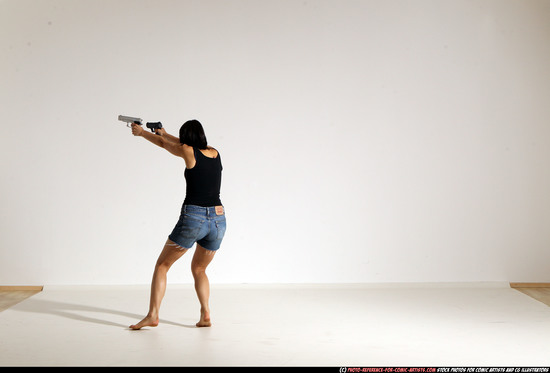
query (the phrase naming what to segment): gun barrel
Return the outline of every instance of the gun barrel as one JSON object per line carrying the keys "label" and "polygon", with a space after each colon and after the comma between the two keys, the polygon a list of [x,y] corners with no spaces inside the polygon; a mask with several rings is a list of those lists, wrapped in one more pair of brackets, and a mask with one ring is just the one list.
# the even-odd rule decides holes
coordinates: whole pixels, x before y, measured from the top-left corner
{"label": "gun barrel", "polygon": [[122,121],[128,123],[136,123],[141,124],[143,119],[134,117],[119,115],[118,117],[119,122],[120,121]]}

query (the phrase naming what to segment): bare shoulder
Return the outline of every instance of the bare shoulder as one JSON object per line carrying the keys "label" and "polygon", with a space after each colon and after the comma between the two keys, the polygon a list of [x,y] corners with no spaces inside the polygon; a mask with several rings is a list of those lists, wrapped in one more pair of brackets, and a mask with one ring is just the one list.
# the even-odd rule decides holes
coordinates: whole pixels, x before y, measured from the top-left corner
{"label": "bare shoulder", "polygon": [[214,148],[210,146],[208,146],[203,152],[206,156],[212,158],[216,158],[218,155],[218,151]]}
{"label": "bare shoulder", "polygon": [[183,153],[186,154],[191,154],[192,156],[193,152],[193,147],[190,146],[186,144],[182,144],[181,147],[182,145]]}

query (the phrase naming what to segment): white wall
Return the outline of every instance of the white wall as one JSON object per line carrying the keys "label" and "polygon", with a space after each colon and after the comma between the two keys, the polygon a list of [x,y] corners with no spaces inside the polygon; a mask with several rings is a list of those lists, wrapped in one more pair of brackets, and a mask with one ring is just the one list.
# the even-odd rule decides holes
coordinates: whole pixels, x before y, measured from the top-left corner
{"label": "white wall", "polygon": [[[137,137],[116,119],[119,114],[138,116],[147,121],[160,121],[174,135],[186,119],[202,120],[210,143],[220,150],[224,166],[222,198],[227,210],[228,228],[225,241],[210,270],[211,282],[310,282],[550,281],[550,1],[467,1],[350,1],[246,0],[148,1],[0,0],[1,149],[0,284],[148,284],[157,255],[177,219],[184,195],[183,162]],[[189,253],[170,271],[170,282],[191,282]]]}

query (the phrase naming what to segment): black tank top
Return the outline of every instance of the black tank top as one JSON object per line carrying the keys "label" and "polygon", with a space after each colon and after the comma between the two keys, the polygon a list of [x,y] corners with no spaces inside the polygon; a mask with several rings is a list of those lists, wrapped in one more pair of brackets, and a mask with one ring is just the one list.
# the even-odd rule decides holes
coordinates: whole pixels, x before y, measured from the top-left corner
{"label": "black tank top", "polygon": [[186,197],[184,201],[184,205],[195,205],[205,207],[217,206],[222,205],[220,198],[221,178],[222,169],[223,169],[219,152],[215,158],[210,158],[206,156],[197,148],[193,148],[196,162],[195,166],[190,169],[186,168],[184,174],[186,181]]}

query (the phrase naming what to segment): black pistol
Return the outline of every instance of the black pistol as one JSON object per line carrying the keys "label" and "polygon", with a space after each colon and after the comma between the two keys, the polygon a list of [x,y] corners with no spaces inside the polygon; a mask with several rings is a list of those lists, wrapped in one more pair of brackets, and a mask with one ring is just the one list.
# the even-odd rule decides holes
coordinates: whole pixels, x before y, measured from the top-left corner
{"label": "black pistol", "polygon": [[[133,124],[142,125],[142,119],[140,118],[127,116],[119,115],[118,120],[122,121],[127,123],[127,127],[130,127],[132,123]],[[146,122],[146,127],[150,129],[154,134],[155,130],[163,128],[161,122]]]}
{"label": "black pistol", "polygon": [[147,122],[145,126],[151,130],[151,132],[155,132],[155,130],[163,128],[161,122]]}

